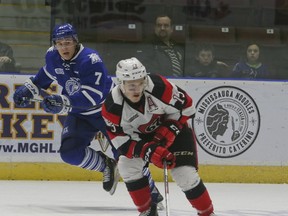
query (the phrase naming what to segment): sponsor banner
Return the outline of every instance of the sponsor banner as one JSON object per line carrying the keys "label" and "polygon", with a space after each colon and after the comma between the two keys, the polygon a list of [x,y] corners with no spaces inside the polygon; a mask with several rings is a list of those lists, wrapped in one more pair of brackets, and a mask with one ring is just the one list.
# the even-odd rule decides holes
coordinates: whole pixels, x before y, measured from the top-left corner
{"label": "sponsor banner", "polygon": [[263,165],[288,166],[288,161],[287,155],[288,151],[288,146],[285,141],[288,128],[288,87],[287,82],[252,81],[218,80],[186,80],[174,79],[171,81],[180,86],[187,91],[192,98],[197,110],[193,122],[195,130],[196,139],[198,143],[199,159],[199,164],[232,165]]}
{"label": "sponsor banner", "polygon": [[[288,165],[286,137],[288,126],[288,84],[284,82],[240,81],[218,80],[172,79],[170,80],[187,91],[192,98],[197,109],[194,119],[192,120],[195,130],[196,139],[198,143],[199,164],[232,165],[269,165],[284,166]],[[45,113],[38,102],[32,103],[26,108],[15,107],[12,99],[15,89],[27,79],[30,75],[0,75],[0,105],[1,109],[0,128],[0,162],[61,162],[58,151],[60,146],[61,132],[65,116]],[[111,149],[100,134],[90,145],[97,150],[106,150],[106,154],[111,155]],[[57,85],[53,85],[45,94],[55,94],[61,91]]]}
{"label": "sponsor banner", "polygon": [[204,151],[213,156],[224,158],[234,157],[241,154],[250,148],[256,139],[258,135],[260,127],[260,114],[257,105],[252,97],[242,89],[231,86],[221,86],[212,89],[205,94],[196,103],[197,110],[194,121],[194,125],[197,141]]}

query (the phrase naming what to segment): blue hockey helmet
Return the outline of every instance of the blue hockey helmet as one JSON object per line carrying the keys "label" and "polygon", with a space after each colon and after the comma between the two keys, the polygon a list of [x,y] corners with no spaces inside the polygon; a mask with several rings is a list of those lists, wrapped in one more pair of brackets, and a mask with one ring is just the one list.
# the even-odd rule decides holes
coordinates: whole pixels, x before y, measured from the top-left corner
{"label": "blue hockey helmet", "polygon": [[58,40],[66,38],[71,37],[78,43],[78,38],[77,33],[75,29],[71,24],[67,23],[64,24],[58,25],[57,25],[54,27],[52,35],[52,42],[55,43],[57,39]]}

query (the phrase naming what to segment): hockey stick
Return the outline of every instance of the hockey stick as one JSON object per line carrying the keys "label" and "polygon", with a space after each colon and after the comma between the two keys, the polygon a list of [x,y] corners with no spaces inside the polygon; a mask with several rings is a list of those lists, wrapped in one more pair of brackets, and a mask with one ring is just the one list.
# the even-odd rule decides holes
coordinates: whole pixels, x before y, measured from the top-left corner
{"label": "hockey stick", "polygon": [[[90,110],[99,108],[103,105],[101,104],[100,104],[93,106],[88,107],[80,106],[74,106],[66,104],[58,103],[54,101],[50,101],[52,105],[61,107],[63,106],[71,108],[86,110]],[[33,99],[24,97],[24,98],[22,99],[27,100],[31,102],[38,102],[40,103],[44,100],[40,99]]]}
{"label": "hockey stick", "polygon": [[168,178],[168,174],[167,161],[165,160],[163,160],[164,174],[164,181],[165,197],[165,202],[166,212],[166,216],[170,216],[169,198],[169,191]]}

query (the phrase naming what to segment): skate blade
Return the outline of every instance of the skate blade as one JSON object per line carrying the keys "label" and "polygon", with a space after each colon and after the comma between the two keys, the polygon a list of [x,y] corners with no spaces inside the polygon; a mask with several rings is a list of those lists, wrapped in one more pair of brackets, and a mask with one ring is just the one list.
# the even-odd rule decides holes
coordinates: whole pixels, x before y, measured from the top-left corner
{"label": "skate blade", "polygon": [[160,203],[157,203],[157,208],[159,211],[163,211],[165,208],[162,202],[158,202]]}
{"label": "skate blade", "polygon": [[120,176],[119,171],[117,165],[114,171],[114,182],[112,187],[110,191],[109,192],[110,195],[113,195],[115,193],[117,186],[118,183],[120,179]]}

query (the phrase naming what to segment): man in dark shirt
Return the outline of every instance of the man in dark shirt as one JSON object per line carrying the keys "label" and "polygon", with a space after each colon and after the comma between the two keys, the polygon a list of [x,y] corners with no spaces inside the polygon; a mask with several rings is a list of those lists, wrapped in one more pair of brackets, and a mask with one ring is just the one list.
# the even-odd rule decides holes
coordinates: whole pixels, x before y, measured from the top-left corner
{"label": "man in dark shirt", "polygon": [[159,15],[155,20],[154,33],[154,37],[152,42],[143,45],[140,50],[137,51],[137,56],[143,63],[147,68],[148,73],[158,73],[164,76],[168,76],[179,77],[183,76],[183,65],[184,51],[184,47],[176,44],[171,38],[173,32],[173,28],[172,21],[170,17],[166,15]]}

